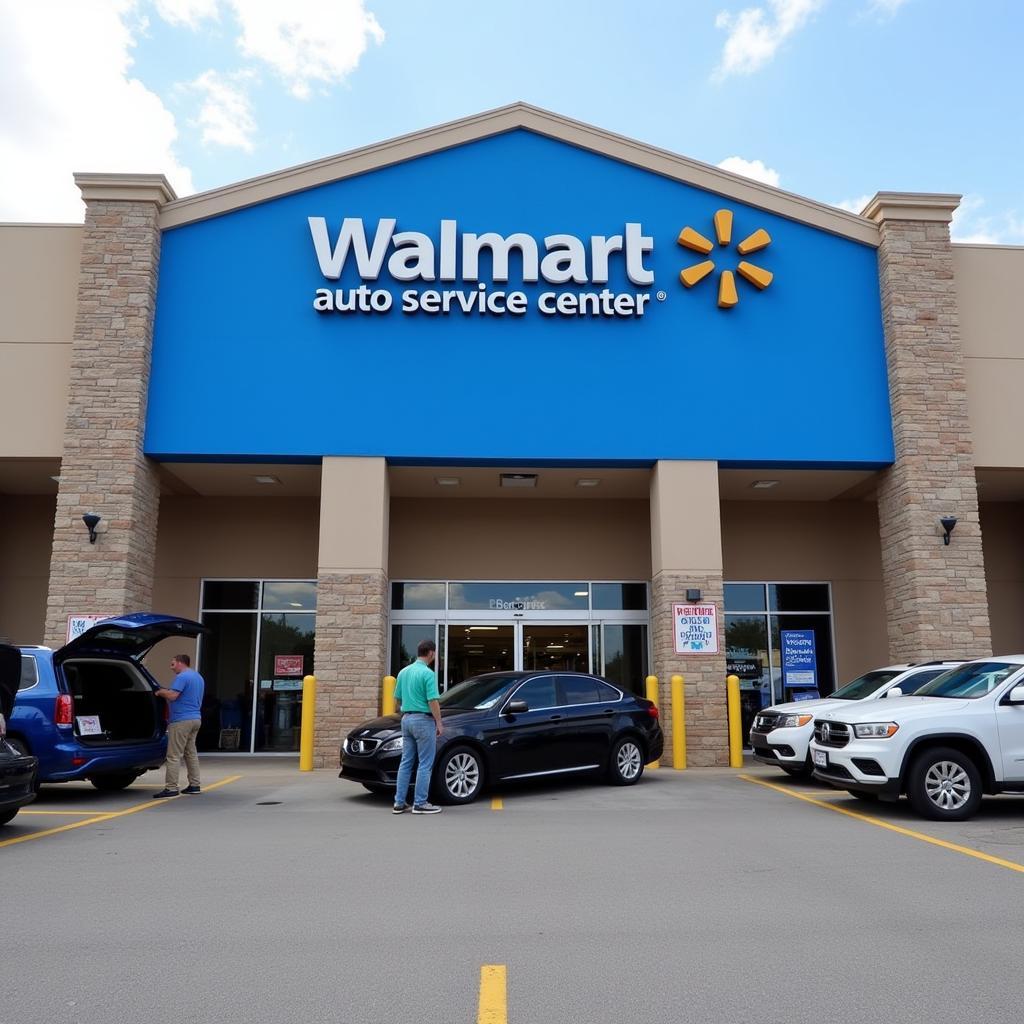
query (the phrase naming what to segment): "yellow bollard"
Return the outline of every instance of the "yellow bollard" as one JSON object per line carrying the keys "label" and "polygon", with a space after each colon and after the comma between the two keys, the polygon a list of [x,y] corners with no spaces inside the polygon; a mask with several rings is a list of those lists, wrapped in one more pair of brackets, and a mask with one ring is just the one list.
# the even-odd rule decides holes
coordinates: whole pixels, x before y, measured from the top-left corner
{"label": "yellow bollard", "polygon": [[687,766],[684,676],[676,674],[671,677],[672,733],[673,766],[677,770],[684,770]]}
{"label": "yellow bollard", "polygon": [[728,675],[727,680],[727,694],[729,745],[729,759],[731,768],[743,768],[742,739],[742,726],[739,677],[735,675]]}
{"label": "yellow bollard", "polygon": [[[649,675],[645,679],[646,693],[646,698],[658,707],[659,703],[659,685],[657,676]],[[648,763],[647,768],[652,770],[660,767],[660,761],[656,760]]]}
{"label": "yellow bollard", "polygon": [[389,675],[383,678],[381,707],[383,716],[393,715],[395,713],[396,705],[394,694],[396,683],[396,678]]}
{"label": "yellow bollard", "polygon": [[315,675],[306,675],[303,681],[301,718],[300,741],[300,771],[313,771],[313,765],[316,681]]}

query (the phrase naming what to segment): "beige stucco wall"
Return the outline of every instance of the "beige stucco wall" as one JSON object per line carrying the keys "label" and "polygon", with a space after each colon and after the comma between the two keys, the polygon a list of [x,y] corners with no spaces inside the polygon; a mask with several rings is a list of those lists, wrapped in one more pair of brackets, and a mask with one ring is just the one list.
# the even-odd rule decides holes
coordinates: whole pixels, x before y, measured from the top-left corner
{"label": "beige stucco wall", "polygon": [[993,648],[995,654],[1024,653],[1024,528],[1024,503],[1004,502],[981,503],[979,510],[983,537]]}
{"label": "beige stucco wall", "polygon": [[981,467],[1024,467],[1024,405],[1019,398],[1024,392],[1024,290],[1020,287],[1024,276],[1024,247],[958,245],[953,247],[970,416],[975,448],[975,464]]}
{"label": "beige stucco wall", "polygon": [[56,502],[54,496],[22,496],[0,495],[0,572],[0,637],[19,644],[42,644],[44,639],[47,588]]}
{"label": "beige stucco wall", "polygon": [[[201,498],[165,496],[161,502],[158,531],[153,610],[197,619],[199,611],[200,584],[203,577],[315,579],[317,575],[319,498]],[[165,664],[171,653],[166,644],[159,645],[149,657],[149,665],[162,680],[168,675]],[[187,651],[195,648],[174,640],[173,645]]]}
{"label": "beige stucco wall", "polygon": [[59,225],[0,225],[0,436],[5,457],[59,457],[62,451],[71,346],[74,327],[82,227]]}
{"label": "beige stucco wall", "polygon": [[722,527],[726,581],[831,581],[832,591],[838,684],[852,679],[862,672],[889,662],[882,579],[881,555],[876,506],[871,502],[788,503],[782,502],[722,502]]}
{"label": "beige stucco wall", "polygon": [[424,578],[433,579],[650,579],[651,570],[649,501],[643,500],[600,501],[592,500],[391,499],[389,574],[392,579]]}

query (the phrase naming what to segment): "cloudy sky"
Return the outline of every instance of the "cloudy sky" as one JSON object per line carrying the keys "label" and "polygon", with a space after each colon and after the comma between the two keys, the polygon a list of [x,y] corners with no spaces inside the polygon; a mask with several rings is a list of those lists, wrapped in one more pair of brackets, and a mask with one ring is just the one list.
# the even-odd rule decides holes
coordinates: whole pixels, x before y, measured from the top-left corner
{"label": "cloudy sky", "polygon": [[164,172],[182,196],[429,126],[520,99],[858,212],[872,192],[884,189],[965,193],[953,231],[960,240],[1024,244],[1023,2],[1008,0],[527,0],[499,5],[480,0],[0,0],[0,221],[80,221],[83,208],[70,178],[74,170]]}

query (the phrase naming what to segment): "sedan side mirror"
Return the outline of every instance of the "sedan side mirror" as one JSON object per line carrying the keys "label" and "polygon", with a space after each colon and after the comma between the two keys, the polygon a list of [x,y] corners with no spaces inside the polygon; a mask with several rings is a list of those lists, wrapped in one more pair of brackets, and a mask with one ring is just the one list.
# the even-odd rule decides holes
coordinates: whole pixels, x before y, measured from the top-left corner
{"label": "sedan side mirror", "polygon": [[505,709],[505,714],[521,714],[527,712],[529,709],[527,702],[524,700],[511,700]]}
{"label": "sedan side mirror", "polygon": [[1024,683],[1022,683],[1017,685],[1011,690],[1007,699],[1009,704],[1024,704]]}
{"label": "sedan side mirror", "polygon": [[894,698],[903,696],[903,690],[897,686],[890,689],[886,694],[886,698]]}

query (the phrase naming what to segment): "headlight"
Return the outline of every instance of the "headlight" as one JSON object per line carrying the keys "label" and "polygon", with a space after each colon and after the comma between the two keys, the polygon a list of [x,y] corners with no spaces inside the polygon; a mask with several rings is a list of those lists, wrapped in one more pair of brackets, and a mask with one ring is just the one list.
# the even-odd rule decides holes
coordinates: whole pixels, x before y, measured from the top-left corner
{"label": "headlight", "polygon": [[348,737],[345,737],[342,742],[342,748],[343,752],[347,753],[349,748],[349,742]]}
{"label": "headlight", "polygon": [[798,715],[789,715],[781,716],[776,724],[776,728],[792,728],[801,727],[806,725],[813,721],[813,716],[808,714]]}
{"label": "headlight", "polygon": [[854,730],[856,738],[887,738],[892,736],[898,731],[899,727],[896,723],[890,722],[884,722],[882,723],[876,723],[854,724]]}
{"label": "headlight", "polygon": [[403,750],[403,737],[399,736],[384,743],[381,748],[381,752],[391,752]]}

